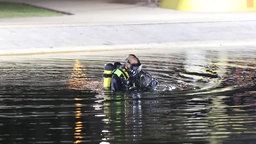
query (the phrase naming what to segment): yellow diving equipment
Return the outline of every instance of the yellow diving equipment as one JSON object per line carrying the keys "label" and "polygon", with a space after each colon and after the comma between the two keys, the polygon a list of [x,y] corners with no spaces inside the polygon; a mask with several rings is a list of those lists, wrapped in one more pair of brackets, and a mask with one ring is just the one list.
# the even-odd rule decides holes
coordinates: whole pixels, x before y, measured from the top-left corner
{"label": "yellow diving equipment", "polygon": [[130,77],[128,73],[125,69],[116,69],[113,73],[117,75],[118,77],[122,77],[121,76],[126,80]]}
{"label": "yellow diving equipment", "polygon": [[103,76],[103,82],[104,80],[103,86],[105,89],[109,89],[110,87],[112,76],[112,72],[115,68],[115,67],[112,63],[109,63],[105,64]]}

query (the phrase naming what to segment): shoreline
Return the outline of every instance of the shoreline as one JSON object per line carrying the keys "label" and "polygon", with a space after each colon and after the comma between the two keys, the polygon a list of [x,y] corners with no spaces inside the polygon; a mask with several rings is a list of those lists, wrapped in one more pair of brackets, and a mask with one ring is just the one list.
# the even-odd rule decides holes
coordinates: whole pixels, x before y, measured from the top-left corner
{"label": "shoreline", "polygon": [[0,57],[13,56],[20,56],[41,55],[46,55],[50,54],[50,55],[54,54],[54,55],[82,53],[106,52],[110,52],[128,50],[136,50],[140,51],[143,50],[154,51],[159,52],[159,50],[178,51],[184,51],[193,49],[200,50],[215,50],[219,51],[234,50],[241,50],[245,48],[248,50],[256,50],[256,41],[252,40],[248,40],[250,41],[235,41],[237,42],[231,41],[206,41],[202,42],[202,41],[179,42],[157,43],[153,43],[143,44],[145,43],[138,44],[134,44],[112,45],[95,45],[79,47],[70,47],[50,49],[43,48],[37,49],[31,49],[27,51],[21,50],[0,50]]}

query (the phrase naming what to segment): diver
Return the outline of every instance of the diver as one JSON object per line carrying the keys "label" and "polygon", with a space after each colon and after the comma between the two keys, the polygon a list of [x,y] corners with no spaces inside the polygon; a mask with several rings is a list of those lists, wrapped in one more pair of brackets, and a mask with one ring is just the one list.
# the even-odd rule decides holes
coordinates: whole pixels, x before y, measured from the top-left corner
{"label": "diver", "polygon": [[142,70],[142,64],[141,64],[139,59],[133,54],[129,54],[125,60],[125,62],[122,66],[122,64],[118,62],[116,62],[113,64],[109,63],[105,65],[104,76],[104,88],[108,88],[112,90],[113,91],[133,91],[135,90],[140,91],[144,91],[153,90],[157,87],[158,81],[146,71]]}

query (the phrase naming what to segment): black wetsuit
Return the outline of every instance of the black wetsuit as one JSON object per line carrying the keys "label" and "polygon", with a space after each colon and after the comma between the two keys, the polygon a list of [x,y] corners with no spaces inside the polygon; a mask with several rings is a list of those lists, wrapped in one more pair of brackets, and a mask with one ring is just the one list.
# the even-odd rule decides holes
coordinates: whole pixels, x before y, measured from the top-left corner
{"label": "black wetsuit", "polygon": [[145,91],[154,90],[156,87],[158,83],[158,81],[148,73],[142,70],[142,71],[138,73],[135,77],[130,77],[130,75],[125,74],[124,70],[120,69],[116,69],[113,74],[111,84],[111,90],[114,91],[123,91],[132,90]]}

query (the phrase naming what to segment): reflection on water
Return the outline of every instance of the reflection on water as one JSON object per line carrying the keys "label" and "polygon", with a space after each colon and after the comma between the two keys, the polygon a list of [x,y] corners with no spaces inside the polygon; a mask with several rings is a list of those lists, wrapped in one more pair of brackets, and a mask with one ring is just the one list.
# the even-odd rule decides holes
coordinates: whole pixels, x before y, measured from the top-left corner
{"label": "reflection on water", "polygon": [[234,50],[230,49],[224,50],[204,49],[182,50],[176,51],[172,49],[154,50],[141,50],[129,50],[139,56],[145,70],[150,72],[158,79],[159,85],[156,91],[139,93],[132,92],[120,93],[114,93],[102,89],[102,77],[103,67],[106,62],[123,61],[128,51],[104,52],[91,52],[57,55],[45,55],[26,57],[0,57],[0,63],[1,67],[0,82],[0,143],[97,143],[101,144],[124,143],[207,143],[211,144],[232,143],[253,143],[256,139],[256,113],[255,69],[256,65],[255,58],[256,50]]}

